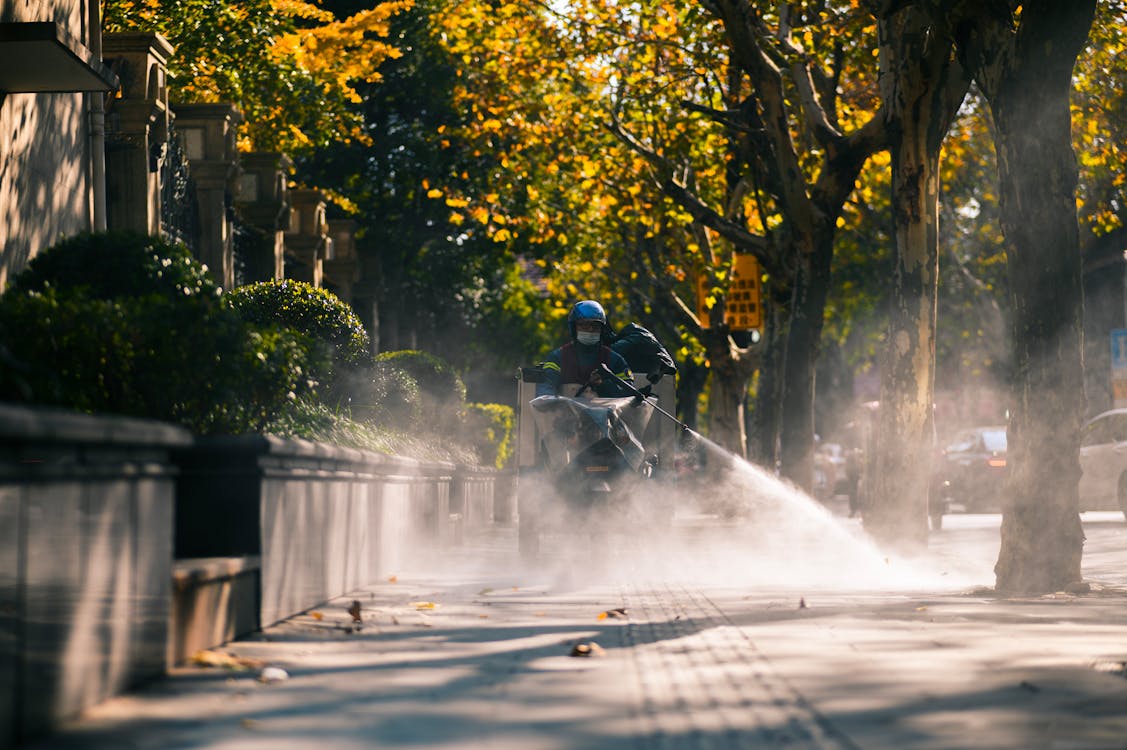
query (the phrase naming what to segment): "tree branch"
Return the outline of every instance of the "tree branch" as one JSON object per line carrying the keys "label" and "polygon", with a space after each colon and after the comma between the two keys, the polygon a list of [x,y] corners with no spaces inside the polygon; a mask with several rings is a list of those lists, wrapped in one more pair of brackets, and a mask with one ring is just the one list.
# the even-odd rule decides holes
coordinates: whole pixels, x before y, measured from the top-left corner
{"label": "tree branch", "polygon": [[745,228],[729,220],[707,205],[675,177],[676,169],[668,160],[643,144],[623,128],[616,118],[605,126],[627,146],[647,160],[654,169],[656,182],[663,192],[672,199],[694,218],[723,236],[744,251],[754,254],[762,260],[766,260],[770,247],[765,238],[752,234]]}

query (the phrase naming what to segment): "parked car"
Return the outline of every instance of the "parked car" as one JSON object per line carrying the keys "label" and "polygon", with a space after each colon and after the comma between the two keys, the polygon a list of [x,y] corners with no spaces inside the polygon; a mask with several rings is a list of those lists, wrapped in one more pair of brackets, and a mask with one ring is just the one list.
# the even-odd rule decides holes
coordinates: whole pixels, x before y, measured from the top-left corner
{"label": "parked car", "polygon": [[1122,510],[1127,516],[1127,409],[1115,409],[1101,413],[1085,423],[1081,431],[1080,461],[1082,474],[1079,484],[1080,510]]}
{"label": "parked car", "polygon": [[945,510],[961,509],[966,512],[997,512],[1001,510],[1001,501],[1007,463],[1006,426],[979,426],[961,430],[951,438],[938,456],[933,472],[933,494],[937,492]]}

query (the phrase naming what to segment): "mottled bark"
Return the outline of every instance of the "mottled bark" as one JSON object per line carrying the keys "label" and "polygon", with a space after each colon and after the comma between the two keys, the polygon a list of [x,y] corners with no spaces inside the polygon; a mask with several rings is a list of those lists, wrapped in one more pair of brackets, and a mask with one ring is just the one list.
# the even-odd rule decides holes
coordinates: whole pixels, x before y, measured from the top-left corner
{"label": "mottled bark", "polygon": [[795,279],[783,368],[784,381],[783,416],[780,434],[780,458],[781,474],[809,492],[813,486],[815,372],[824,320],[825,305],[829,289],[832,254],[832,234],[816,239],[812,251],[806,252]]}
{"label": "mottled bark", "polygon": [[1067,3],[1041,0],[1024,4],[1018,27],[1012,27],[1005,3],[967,4],[959,28],[960,51],[989,101],[996,128],[996,149],[999,165],[1001,221],[1006,243],[1015,368],[1009,429],[1009,475],[999,557],[995,568],[998,591],[1031,594],[1055,591],[1080,583],[1083,536],[1078,514],[1079,434],[1085,409],[1083,386],[1082,272],[1076,207],[1077,163],[1072,147],[1069,102],[1072,68],[1086,38],[1094,12],[1095,0],[1077,0]]}
{"label": "mottled bark", "polygon": [[892,203],[896,244],[893,255],[894,276],[890,294],[886,349],[883,356],[879,423],[869,505],[864,516],[865,527],[882,545],[917,549],[926,545],[928,490],[934,439],[933,397],[938,274],[939,150],[954,114],[968,87],[957,64],[952,65],[953,40],[920,9],[908,8],[880,21],[883,94],[890,116],[890,144],[892,168]]}
{"label": "mottled bark", "polygon": [[702,335],[711,365],[711,382],[708,413],[709,435],[713,441],[740,457],[747,456],[747,444],[745,426],[745,400],[757,362],[748,352],[735,346],[725,328],[703,330]]}
{"label": "mottled bark", "polygon": [[773,469],[777,464],[779,458],[778,453],[779,433],[781,426],[783,387],[782,369],[785,338],[782,334],[784,314],[776,304],[765,308],[766,315],[763,345],[763,362],[760,370],[753,417],[749,431],[748,441],[749,459],[759,465]]}

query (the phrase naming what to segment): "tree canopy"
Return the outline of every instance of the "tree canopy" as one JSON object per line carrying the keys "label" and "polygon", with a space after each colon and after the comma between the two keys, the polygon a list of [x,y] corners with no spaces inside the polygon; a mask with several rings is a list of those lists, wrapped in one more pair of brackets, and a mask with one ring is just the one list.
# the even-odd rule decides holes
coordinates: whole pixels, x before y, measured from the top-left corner
{"label": "tree canopy", "polygon": [[339,18],[315,3],[302,0],[242,0],[233,3],[204,0],[105,0],[102,5],[104,31],[156,31],[166,37],[176,50],[168,66],[174,100],[185,103],[219,101],[236,103],[245,117],[240,136],[242,148],[297,153],[343,141],[367,139],[354,105],[360,101],[357,83],[379,81],[381,63],[401,53],[387,41],[390,17],[412,6],[411,0],[391,0],[370,5],[345,18]]}

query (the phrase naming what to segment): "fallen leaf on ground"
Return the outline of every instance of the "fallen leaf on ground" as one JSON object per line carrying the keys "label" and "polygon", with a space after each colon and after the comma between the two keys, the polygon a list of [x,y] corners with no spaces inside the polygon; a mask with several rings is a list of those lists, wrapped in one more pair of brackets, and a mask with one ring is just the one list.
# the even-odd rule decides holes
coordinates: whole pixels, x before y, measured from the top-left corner
{"label": "fallen leaf on ground", "polygon": [[490,593],[495,589],[491,588],[482,588],[478,593],[478,595],[485,595]]}
{"label": "fallen leaf on ground", "polygon": [[409,604],[417,610],[433,610],[439,607],[438,603],[427,601],[416,601]]}
{"label": "fallen leaf on ground", "polygon": [[608,618],[624,618],[628,616],[626,608],[616,608],[599,613],[597,620],[603,620]]}
{"label": "fallen leaf on ground", "polygon": [[588,642],[582,642],[576,643],[570,651],[569,656],[574,657],[581,657],[604,656],[606,651],[600,645],[593,641]]}
{"label": "fallen leaf on ground", "polygon": [[264,663],[260,660],[237,656],[222,652],[206,650],[201,650],[194,653],[190,659],[191,663],[201,666],[230,669],[240,671],[259,669]]}
{"label": "fallen leaf on ground", "polygon": [[323,619],[323,612],[315,611],[308,612],[312,618],[319,621]]}
{"label": "fallen leaf on ground", "polygon": [[396,583],[398,579],[396,575],[392,575],[386,580],[391,583]]}
{"label": "fallen leaf on ground", "polygon": [[353,600],[348,609],[349,614],[352,616],[354,622],[362,622],[361,605],[360,600]]}

